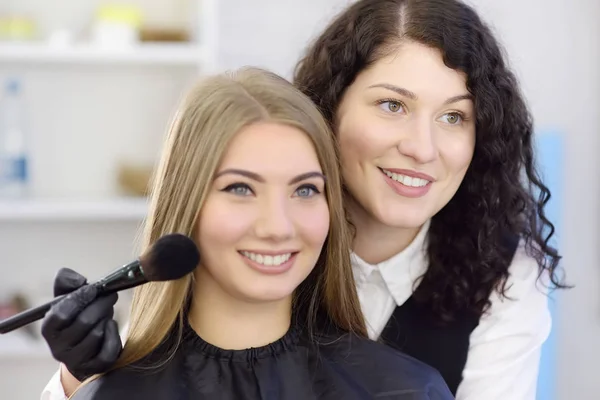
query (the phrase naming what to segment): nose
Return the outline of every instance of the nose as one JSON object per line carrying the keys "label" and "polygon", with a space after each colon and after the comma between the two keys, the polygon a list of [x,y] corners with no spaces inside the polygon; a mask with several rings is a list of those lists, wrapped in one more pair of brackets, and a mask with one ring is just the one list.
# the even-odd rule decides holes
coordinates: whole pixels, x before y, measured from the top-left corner
{"label": "nose", "polygon": [[289,203],[289,199],[285,198],[273,198],[269,200],[262,202],[260,209],[260,215],[256,223],[255,232],[257,236],[262,239],[274,241],[280,241],[292,238],[295,233],[295,226],[292,211]]}
{"label": "nose", "polygon": [[424,119],[414,120],[414,124],[407,126],[408,131],[403,135],[397,146],[399,152],[403,155],[411,158],[421,164],[432,162],[437,158],[438,152],[435,140],[435,136],[434,127],[431,121]]}

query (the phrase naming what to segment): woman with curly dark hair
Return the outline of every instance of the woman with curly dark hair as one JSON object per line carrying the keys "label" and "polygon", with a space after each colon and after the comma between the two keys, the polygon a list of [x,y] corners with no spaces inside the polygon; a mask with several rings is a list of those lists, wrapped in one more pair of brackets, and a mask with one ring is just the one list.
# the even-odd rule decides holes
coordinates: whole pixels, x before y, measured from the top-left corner
{"label": "woman with curly dark hair", "polygon": [[535,169],[532,120],[513,73],[508,68],[496,39],[472,8],[456,0],[364,0],[356,2],[339,15],[308,49],[295,72],[294,83],[318,105],[338,137],[350,219],[355,228],[354,255],[355,276],[370,335],[431,364],[439,370],[459,399],[534,399],[541,348],[550,331],[551,320],[547,305],[547,288],[563,286],[556,270],[561,256],[549,243],[555,229],[543,210],[551,195]]}
{"label": "woman with curly dark hair", "polygon": [[[557,272],[560,255],[548,244],[555,230],[543,211],[551,195],[536,171],[531,116],[493,35],[472,8],[456,0],[361,0],[348,7],[317,38],[297,67],[294,83],[317,104],[338,138],[350,222],[354,225],[353,266],[359,294],[370,337],[385,342],[437,368],[459,400],[534,400],[541,348],[550,331],[551,320],[547,305],[547,289],[563,286]],[[98,351],[89,353],[87,360],[72,359],[70,366],[92,373],[104,372],[114,360],[105,360]],[[95,341],[120,345],[117,333],[104,331]],[[72,290],[85,282],[82,276],[80,282],[55,282]],[[62,392],[57,374],[55,392]],[[96,300],[88,308],[103,308]]]}

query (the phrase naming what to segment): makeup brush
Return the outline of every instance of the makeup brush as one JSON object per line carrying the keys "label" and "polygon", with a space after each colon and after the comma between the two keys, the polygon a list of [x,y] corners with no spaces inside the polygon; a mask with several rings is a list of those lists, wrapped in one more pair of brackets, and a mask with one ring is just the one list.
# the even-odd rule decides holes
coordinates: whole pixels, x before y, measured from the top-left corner
{"label": "makeup brush", "polygon": [[[141,285],[151,281],[155,282],[177,280],[194,271],[200,260],[200,256],[196,244],[188,237],[181,234],[169,234],[160,238],[142,255],[136,260],[120,268],[98,281],[91,284],[97,287],[99,296],[109,294]],[[43,305],[19,313],[0,322],[0,334],[4,334],[43,318],[53,305],[67,295],[62,295]]]}

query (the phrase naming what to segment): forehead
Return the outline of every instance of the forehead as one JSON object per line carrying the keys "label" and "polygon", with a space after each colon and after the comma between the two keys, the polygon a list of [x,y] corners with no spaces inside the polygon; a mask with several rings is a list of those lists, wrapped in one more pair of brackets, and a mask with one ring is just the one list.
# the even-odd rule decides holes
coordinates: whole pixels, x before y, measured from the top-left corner
{"label": "forehead", "polygon": [[449,68],[444,64],[441,51],[412,41],[406,41],[398,45],[391,54],[379,60],[361,74],[357,80],[360,85],[365,87],[378,83],[387,83],[405,88],[419,95],[431,97],[441,97],[446,98],[466,93],[466,75],[462,72]]}
{"label": "forehead", "polygon": [[306,133],[297,128],[285,125],[273,123],[257,123],[246,127],[236,134],[228,146],[221,163],[220,169],[235,168],[250,170],[265,176],[274,175],[295,175],[305,172],[309,169],[313,171],[321,171],[319,160],[312,141]]}

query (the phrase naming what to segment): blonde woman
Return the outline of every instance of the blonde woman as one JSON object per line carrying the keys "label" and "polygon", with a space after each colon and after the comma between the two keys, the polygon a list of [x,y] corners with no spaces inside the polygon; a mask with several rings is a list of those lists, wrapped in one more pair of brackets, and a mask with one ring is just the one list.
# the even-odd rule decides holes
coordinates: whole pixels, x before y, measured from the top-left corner
{"label": "blonde woman", "polygon": [[380,344],[368,340],[353,279],[350,260],[350,237],[342,203],[342,191],[334,141],[324,120],[311,101],[282,78],[262,70],[245,69],[233,74],[217,76],[204,81],[190,92],[169,135],[156,176],[145,237],[146,247],[166,233],[179,232],[195,238],[202,259],[194,274],[178,281],[147,284],[135,290],[127,341],[114,369],[85,383],[73,394],[72,399],[279,399],[418,399],[448,399],[453,398],[440,375],[431,367]]}

